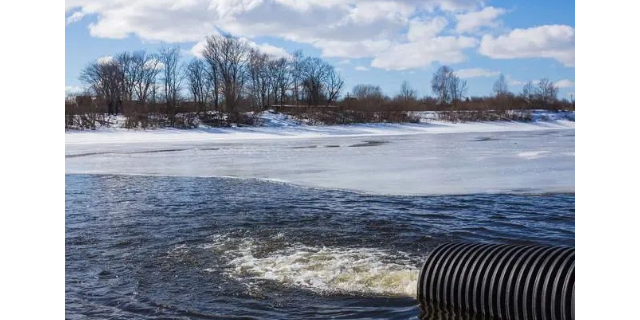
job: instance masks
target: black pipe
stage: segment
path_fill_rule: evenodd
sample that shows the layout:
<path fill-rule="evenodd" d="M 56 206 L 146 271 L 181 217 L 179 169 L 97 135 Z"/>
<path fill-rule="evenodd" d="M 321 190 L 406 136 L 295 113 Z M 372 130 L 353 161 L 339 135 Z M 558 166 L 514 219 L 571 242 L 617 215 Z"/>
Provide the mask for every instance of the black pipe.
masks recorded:
<path fill-rule="evenodd" d="M 439 246 L 429 255 L 419 275 L 417 293 L 424 318 L 436 319 L 433 315 L 443 312 L 449 318 L 453 315 L 464 318 L 488 317 L 494 319 L 522 320 L 526 319 L 543 320 L 575 320 L 574 310 L 575 296 L 575 249 L 568 247 L 557 247 L 533 245 L 506 245 L 459 243 L 448 243 Z"/>

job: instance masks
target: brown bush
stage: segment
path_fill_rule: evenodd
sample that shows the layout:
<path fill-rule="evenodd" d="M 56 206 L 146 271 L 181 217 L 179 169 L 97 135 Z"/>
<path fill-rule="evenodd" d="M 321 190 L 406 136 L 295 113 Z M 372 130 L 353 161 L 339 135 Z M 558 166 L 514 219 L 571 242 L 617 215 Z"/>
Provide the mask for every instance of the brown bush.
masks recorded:
<path fill-rule="evenodd" d="M 533 120 L 533 118 L 530 110 L 458 110 L 454 111 L 443 111 L 438 113 L 438 119 L 444 121 L 456 123 L 461 122 L 475 122 L 482 121 L 486 122 L 497 121 L 511 121 L 528 122 Z"/>
<path fill-rule="evenodd" d="M 419 122 L 419 118 L 414 116 L 407 112 L 390 110 L 382 111 L 373 111 L 351 110 L 340 108 L 319 108 L 315 109 L 301 108 L 296 109 L 291 109 L 287 114 L 313 125 L 353 124 L 356 123 L 415 123 Z"/>
<path fill-rule="evenodd" d="M 71 97 L 65 101 L 65 130 L 77 130 L 96 129 L 97 125 L 108 126 L 109 124 L 105 118 L 104 110 L 89 97 Z"/>

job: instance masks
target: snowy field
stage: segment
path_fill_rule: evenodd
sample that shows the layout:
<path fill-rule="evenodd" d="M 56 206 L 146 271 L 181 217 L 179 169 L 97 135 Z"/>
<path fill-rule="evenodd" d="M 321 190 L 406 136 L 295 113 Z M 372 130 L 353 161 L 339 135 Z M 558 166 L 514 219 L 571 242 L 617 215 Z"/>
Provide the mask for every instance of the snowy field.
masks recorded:
<path fill-rule="evenodd" d="M 109 174 L 254 178 L 291 183 L 303 186 L 354 190 L 367 193 L 405 195 L 424 194 L 523 193 L 574 192 L 575 123 L 567 120 L 555 120 L 526 123 L 503 122 L 454 124 L 434 122 L 424 124 L 369 124 L 342 126 L 311 126 L 301 125 L 276 115 L 265 116 L 265 127 L 223 128 L 205 128 L 190 130 L 165 129 L 142 131 L 115 129 L 66 133 L 66 174 Z"/>

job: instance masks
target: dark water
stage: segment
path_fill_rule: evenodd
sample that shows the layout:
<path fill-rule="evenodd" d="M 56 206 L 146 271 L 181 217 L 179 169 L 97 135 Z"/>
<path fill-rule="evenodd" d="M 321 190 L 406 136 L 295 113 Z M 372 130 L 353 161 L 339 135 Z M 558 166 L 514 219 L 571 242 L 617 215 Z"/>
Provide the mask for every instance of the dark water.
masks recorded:
<path fill-rule="evenodd" d="M 417 271 L 426 256 L 438 244 L 449 241 L 574 245 L 574 194 L 434 196 L 412 197 L 364 195 L 341 191 L 312 189 L 262 181 L 210 178 L 67 175 L 66 180 L 66 316 L 71 319 L 97 318 L 130 319 L 206 319 L 243 318 L 252 319 L 315 318 L 352 319 L 356 318 L 417 319 L 419 312 L 414 296 Z"/>

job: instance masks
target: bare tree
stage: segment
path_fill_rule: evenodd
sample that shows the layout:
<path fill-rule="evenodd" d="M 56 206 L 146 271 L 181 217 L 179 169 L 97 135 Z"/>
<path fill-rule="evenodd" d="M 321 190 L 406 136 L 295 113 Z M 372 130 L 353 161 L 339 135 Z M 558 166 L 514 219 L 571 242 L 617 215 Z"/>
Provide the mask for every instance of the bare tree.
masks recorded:
<path fill-rule="evenodd" d="M 154 55 L 147 55 L 145 51 L 138 51 L 133 53 L 125 52 L 117 54 L 113 61 L 119 66 L 122 78 L 121 83 L 122 99 L 129 101 L 137 100 L 140 104 L 145 104 L 150 94 L 151 88 L 156 83 L 156 78 L 160 71 L 158 58 Z"/>
<path fill-rule="evenodd" d="M 437 69 L 432 78 L 431 84 L 432 90 L 437 97 L 440 104 L 445 105 L 452 104 L 450 105 L 456 106 L 458 102 L 466 96 L 467 90 L 467 84 L 466 80 L 461 80 L 449 66 L 442 66 Z"/>
<path fill-rule="evenodd" d="M 133 100 L 133 90 L 137 76 L 134 64 L 134 59 L 132 54 L 128 52 L 124 52 L 116 55 L 114 61 L 117 63 L 121 70 L 121 74 L 122 78 L 121 82 L 123 99 L 129 101 Z"/>
<path fill-rule="evenodd" d="M 281 105 L 283 105 L 285 101 L 286 93 L 290 84 L 291 80 L 290 74 L 289 63 L 286 58 L 279 58 L 275 59 L 270 59 L 269 64 L 270 81 L 272 86 L 272 90 L 274 95 L 274 103 Z"/>
<path fill-rule="evenodd" d="M 436 96 L 440 104 L 445 105 L 451 102 L 451 97 L 449 91 L 449 79 L 454 75 L 452 69 L 447 66 L 442 66 L 437 69 L 432 78 L 431 83 L 431 88 L 433 92 Z"/>
<path fill-rule="evenodd" d="M 269 56 L 260 52 L 255 49 L 251 49 L 248 56 L 247 73 L 250 81 L 248 86 L 250 97 L 255 108 L 266 108 L 269 104 L 270 91 L 271 87 L 269 71 Z"/>
<path fill-rule="evenodd" d="M 212 84 L 212 98 L 215 110 L 219 112 L 220 92 L 220 80 L 218 65 L 218 61 L 221 55 L 219 47 L 218 48 L 219 42 L 212 36 L 208 37 L 206 42 L 206 46 L 202 53 L 203 56 L 208 65 L 208 76 Z"/>
<path fill-rule="evenodd" d="M 322 59 L 315 57 L 306 57 L 303 62 L 302 77 L 302 82 L 301 82 L 308 105 L 318 106 L 324 98 L 323 95 L 325 81 L 328 74 L 327 71 L 327 65 Z"/>
<path fill-rule="evenodd" d="M 373 110 L 381 107 L 384 102 L 385 97 L 380 87 L 372 85 L 358 84 L 352 90 L 352 94 L 357 100 L 357 105 L 368 110 Z"/>
<path fill-rule="evenodd" d="M 123 94 L 123 86 L 122 82 L 123 78 L 122 69 L 115 59 L 111 59 L 106 61 L 95 61 L 91 63 L 81 72 L 80 79 L 83 83 L 87 84 L 90 89 L 101 99 L 107 104 L 109 114 L 117 114 L 120 110 Z"/>
<path fill-rule="evenodd" d="M 325 105 L 328 105 L 336 100 L 344 84 L 340 76 L 330 64 L 317 57 L 307 57 L 302 60 L 300 67 L 301 71 L 300 75 L 302 91 L 306 100 L 309 105 L 317 106 L 324 102 Z"/>
<path fill-rule="evenodd" d="M 290 63 L 292 88 L 292 97 L 296 106 L 301 99 L 302 83 L 303 79 L 304 61 L 304 57 L 302 51 L 298 50 L 293 53 L 292 58 Z"/>
<path fill-rule="evenodd" d="M 156 55 L 149 55 L 142 51 L 137 51 L 132 56 L 132 62 L 133 94 L 142 105 L 146 104 L 150 97 L 152 90 L 156 83 L 157 77 L 161 70 L 160 65 L 160 61 Z"/>
<path fill-rule="evenodd" d="M 493 87 L 494 97 L 493 101 L 495 109 L 500 109 L 505 110 L 510 108 L 512 99 L 511 99 L 513 95 L 509 92 L 507 80 L 502 73 L 494 83 Z"/>
<path fill-rule="evenodd" d="M 536 90 L 532 82 L 533 81 L 528 81 L 523 87 L 521 95 L 525 102 L 529 104 L 534 102 L 535 98 Z"/>
<path fill-rule="evenodd" d="M 187 65 L 185 69 L 185 78 L 187 82 L 188 88 L 194 102 L 199 106 L 201 111 L 206 111 L 206 106 L 208 101 L 208 97 L 212 86 L 212 80 L 208 73 L 206 64 L 201 59 L 193 58 Z"/>
<path fill-rule="evenodd" d="M 552 105 L 557 99 L 558 89 L 549 79 L 545 78 L 540 80 L 537 86 L 536 91 L 536 95 L 544 107 L 548 107 Z"/>
<path fill-rule="evenodd" d="M 500 74 L 499 78 L 494 82 L 493 89 L 494 95 L 499 98 L 504 96 L 508 94 L 508 84 L 506 79 L 504 75 Z"/>
<path fill-rule="evenodd" d="M 362 84 L 358 84 L 352 89 L 352 93 L 355 98 L 359 100 L 371 98 L 382 99 L 384 98 L 384 94 L 382 92 L 381 88 L 378 86 Z"/>
<path fill-rule="evenodd" d="M 333 66 L 327 64 L 327 70 L 326 83 L 325 87 L 327 92 L 326 95 L 327 97 L 326 106 L 328 106 L 333 102 L 337 100 L 343 87 L 344 83 L 339 74 Z"/>
<path fill-rule="evenodd" d="M 244 41 L 228 35 L 223 36 L 219 35 L 208 36 L 204 52 L 207 61 L 214 66 L 216 75 L 219 76 L 221 90 L 223 94 L 225 107 L 227 112 L 237 113 L 238 104 L 245 80 L 245 69 L 248 59 L 249 45 Z"/>
<path fill-rule="evenodd" d="M 451 102 L 455 107 L 462 100 L 466 97 L 467 91 L 468 89 L 466 80 L 462 80 L 458 77 L 454 75 L 450 80 L 449 86 L 450 94 L 452 98 Z"/>
<path fill-rule="evenodd" d="M 164 99 L 167 105 L 167 112 L 169 113 L 170 108 L 173 108 L 177 105 L 181 88 L 181 84 L 183 77 L 179 63 L 180 49 L 176 46 L 171 47 L 165 47 L 161 48 L 158 57 L 161 64 L 162 62 L 162 71 L 163 75 L 162 80 Z"/>
<path fill-rule="evenodd" d="M 417 94 L 416 90 L 412 88 L 410 84 L 406 81 L 403 81 L 402 85 L 401 86 L 400 92 L 398 97 L 403 101 L 407 102 L 408 101 L 413 101 L 417 99 Z"/>

